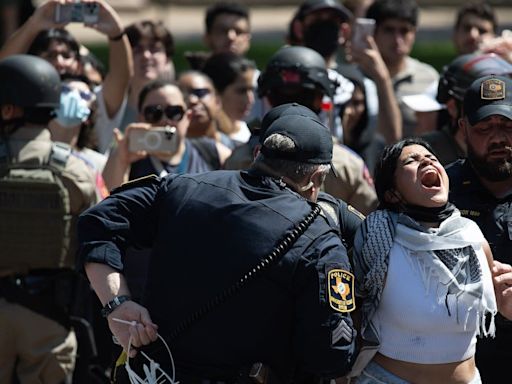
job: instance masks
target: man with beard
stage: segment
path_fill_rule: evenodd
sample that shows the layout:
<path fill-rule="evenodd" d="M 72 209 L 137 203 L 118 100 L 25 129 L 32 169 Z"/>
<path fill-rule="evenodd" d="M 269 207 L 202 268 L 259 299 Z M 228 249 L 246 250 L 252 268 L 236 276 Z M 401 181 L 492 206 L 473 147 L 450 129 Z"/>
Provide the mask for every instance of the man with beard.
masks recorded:
<path fill-rule="evenodd" d="M 450 180 L 450 199 L 460 210 L 462 215 L 474 220 L 480 227 L 490 245 L 494 259 L 500 262 L 510 264 L 512 260 L 510 252 L 512 246 L 512 78 L 492 75 L 475 79 L 464 96 L 462 117 L 459 121 L 460 129 L 463 131 L 467 148 L 467 158 L 451 164 L 447 169 Z M 476 363 L 484 383 L 500 383 L 505 374 L 509 373 L 508 365 L 512 358 L 512 322 L 498 315 L 496 319 L 496 337 L 492 339 L 480 339 L 477 344 Z"/>

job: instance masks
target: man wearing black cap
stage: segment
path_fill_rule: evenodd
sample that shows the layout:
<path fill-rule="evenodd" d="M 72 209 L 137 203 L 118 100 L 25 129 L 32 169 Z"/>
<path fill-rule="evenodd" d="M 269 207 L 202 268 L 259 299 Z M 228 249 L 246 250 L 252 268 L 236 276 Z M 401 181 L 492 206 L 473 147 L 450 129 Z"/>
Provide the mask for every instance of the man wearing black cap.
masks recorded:
<path fill-rule="evenodd" d="M 459 56 L 444 68 L 439 81 L 436 99 L 441 109 L 444 104 L 446 111 L 438 111 L 441 115 L 436 118 L 440 126 L 434 131 L 426 133 L 422 137 L 431 145 L 442 164 L 446 165 L 466 156 L 466 147 L 464 133 L 458 124 L 462 111 L 462 104 L 465 92 L 474 80 L 489 74 L 508 76 L 512 75 L 512 64 L 495 54 L 472 53 Z"/>
<path fill-rule="evenodd" d="M 336 55 L 340 46 L 344 44 L 349 35 L 349 22 L 353 14 L 336 0 L 306 0 L 300 6 L 295 16 L 299 23 L 296 23 L 294 33 L 298 40 L 303 45 L 313 49 L 322 55 L 326 61 L 328 67 L 336 67 Z"/>
<path fill-rule="evenodd" d="M 276 383 L 304 382 L 315 383 L 345 375 L 352 365 L 355 333 L 350 315 L 354 307 L 353 276 L 345 248 L 339 235 L 339 227 L 317 205 L 321 183 L 329 171 L 332 157 L 332 141 L 328 130 L 304 107 L 294 106 L 295 113 L 274 113 L 273 120 L 261 139 L 262 149 L 250 171 L 218 171 L 200 174 L 141 179 L 121 187 L 100 204 L 82 215 L 79 221 L 80 256 L 92 285 L 104 307 L 103 313 L 113 333 L 125 349 L 142 346 L 146 355 L 156 360 L 169 375 L 173 366 L 157 333 L 170 345 L 176 369 L 176 379 L 185 383 L 240 383 L 251 374 L 257 382 Z M 122 274 L 124 250 L 129 245 L 153 248 L 144 301 L 139 304 L 131 300 Z M 138 352 L 127 370 L 136 369 L 144 355 Z M 188 240 L 193 235 L 201 241 Z"/>
<path fill-rule="evenodd" d="M 356 70 L 365 76 L 364 86 L 367 99 L 371 106 L 368 110 L 372 121 L 378 121 L 378 132 L 383 135 L 387 143 L 392 143 L 401 138 L 401 119 L 398 104 L 395 99 L 389 72 L 373 40 L 365 47 L 356 48 L 351 46 L 350 51 L 351 63 L 338 63 L 340 57 L 345 57 L 340 52 L 340 48 L 344 47 L 351 34 L 351 25 L 354 18 L 352 12 L 336 0 L 306 0 L 299 7 L 292 22 L 293 32 L 297 45 L 302 45 L 312 49 L 319 53 L 325 60 L 329 78 L 334 85 L 334 92 L 331 100 L 324 96 L 324 106 L 331 115 L 332 123 L 330 127 L 334 136 L 342 142 L 346 142 L 344 130 L 342 123 L 345 107 L 353 96 L 354 85 L 346 75 L 347 71 Z"/>
<path fill-rule="evenodd" d="M 337 71 L 337 57 L 339 49 L 345 42 L 349 33 L 349 22 L 352 16 L 349 10 L 335 0 L 306 0 L 299 7 L 294 16 L 295 22 L 292 23 L 293 33 L 297 40 L 296 44 L 307 47 L 315 51 L 323 57 L 332 89 L 332 95 L 325 95 L 323 101 L 323 108 L 320 115 L 331 130 L 334 136 L 342 143 L 343 137 L 341 118 L 343 107 L 350 99 L 354 90 L 354 85 Z"/>
<path fill-rule="evenodd" d="M 463 131 L 467 148 L 467 159 L 457 161 L 446 169 L 450 179 L 450 200 L 460 209 L 461 214 L 475 221 L 479 226 L 488 241 L 495 259 L 503 263 L 511 264 L 512 234 L 512 78 L 492 75 L 480 78 L 473 82 L 464 96 L 462 117 L 459 121 L 460 129 Z M 480 339 L 477 344 L 476 362 L 482 378 L 482 383 L 501 383 L 509 372 L 512 359 L 512 322 L 496 315 L 496 335 L 495 339 L 485 338 Z"/>

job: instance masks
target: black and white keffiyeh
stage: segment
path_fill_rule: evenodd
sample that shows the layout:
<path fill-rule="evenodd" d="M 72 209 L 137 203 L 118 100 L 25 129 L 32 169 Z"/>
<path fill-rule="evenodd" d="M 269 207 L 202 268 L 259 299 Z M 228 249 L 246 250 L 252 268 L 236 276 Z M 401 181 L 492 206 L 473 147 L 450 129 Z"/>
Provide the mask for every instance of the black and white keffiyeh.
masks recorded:
<path fill-rule="evenodd" d="M 378 210 L 368 215 L 356 238 L 354 249 L 354 269 L 357 283 L 356 294 L 365 298 L 360 305 L 362 314 L 361 333 L 366 345 L 363 349 L 366 353 L 360 368 L 364 367 L 378 349 L 380 342 L 377 328 L 372 324 L 372 319 L 379 304 L 386 278 L 389 262 L 389 253 L 395 241 L 411 251 L 411 260 L 419 267 L 426 290 L 433 284 L 437 284 L 437 297 L 440 304 L 445 303 L 449 316 L 455 316 L 466 327 L 470 312 L 477 311 L 477 331 L 479 335 L 494 336 L 494 316 L 497 310 L 489 269 L 482 265 L 475 251 L 481 248 L 484 238 L 476 223 L 461 216 L 456 208 L 449 218 L 441 222 L 439 228 L 427 230 L 405 214 L 392 212 L 387 210 Z M 485 318 L 488 313 L 492 321 L 486 325 Z M 464 314 L 459 308 L 468 308 Z M 358 370 L 357 361 L 354 370 Z"/>

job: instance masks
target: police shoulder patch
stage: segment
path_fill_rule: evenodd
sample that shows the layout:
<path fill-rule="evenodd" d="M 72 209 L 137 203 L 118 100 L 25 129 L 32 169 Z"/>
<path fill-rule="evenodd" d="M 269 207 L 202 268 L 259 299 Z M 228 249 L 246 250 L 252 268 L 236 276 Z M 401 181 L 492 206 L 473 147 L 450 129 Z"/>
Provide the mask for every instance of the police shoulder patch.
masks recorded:
<path fill-rule="evenodd" d="M 498 100 L 505 99 L 506 95 L 505 82 L 499 79 L 492 78 L 486 80 L 481 83 L 481 99 L 486 100 Z"/>
<path fill-rule="evenodd" d="M 339 312 L 346 313 L 353 311 L 355 309 L 354 290 L 354 276 L 352 273 L 342 269 L 333 269 L 328 272 L 327 282 L 328 286 L 327 288 L 330 306 L 335 310 Z"/>

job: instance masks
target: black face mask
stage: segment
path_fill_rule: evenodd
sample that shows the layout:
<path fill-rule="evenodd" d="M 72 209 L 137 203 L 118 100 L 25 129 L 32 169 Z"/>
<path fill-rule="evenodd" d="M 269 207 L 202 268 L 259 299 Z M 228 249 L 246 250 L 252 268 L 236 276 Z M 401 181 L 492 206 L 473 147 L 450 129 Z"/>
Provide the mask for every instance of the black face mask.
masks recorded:
<path fill-rule="evenodd" d="M 305 30 L 304 37 L 304 45 L 316 51 L 325 58 L 335 53 L 339 45 L 338 41 L 339 39 L 339 23 L 331 20 L 320 20 L 313 23 Z"/>

